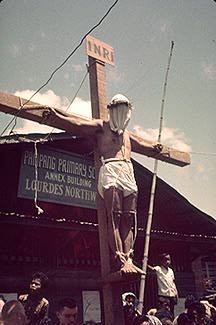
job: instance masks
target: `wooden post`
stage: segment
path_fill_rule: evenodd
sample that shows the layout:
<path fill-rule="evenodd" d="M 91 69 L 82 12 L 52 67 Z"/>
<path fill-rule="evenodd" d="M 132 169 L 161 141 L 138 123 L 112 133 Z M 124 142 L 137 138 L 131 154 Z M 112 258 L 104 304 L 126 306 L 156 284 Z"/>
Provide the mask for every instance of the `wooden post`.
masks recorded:
<path fill-rule="evenodd" d="M 107 279 L 111 269 L 110 264 L 110 253 L 108 241 L 107 219 L 103 200 L 102 200 L 98 194 L 97 203 L 97 210 L 99 230 L 100 251 L 101 269 L 101 279 L 103 298 L 104 325 L 124 325 L 124 321 L 121 294 L 122 294 L 120 282 L 109 282 L 103 279 Z M 107 111 L 107 93 L 106 86 L 105 63 L 89 56 L 89 67 L 90 89 L 93 118 L 98 118 L 106 120 L 108 116 Z M 95 153 L 95 160 L 96 174 L 98 179 L 98 174 L 101 164 L 98 155 Z"/>

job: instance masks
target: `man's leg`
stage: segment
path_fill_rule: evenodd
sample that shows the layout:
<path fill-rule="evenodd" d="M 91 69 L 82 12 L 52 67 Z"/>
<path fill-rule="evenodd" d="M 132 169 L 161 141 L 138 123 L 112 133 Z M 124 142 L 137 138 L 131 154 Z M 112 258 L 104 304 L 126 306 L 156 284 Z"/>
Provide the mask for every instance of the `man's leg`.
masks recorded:
<path fill-rule="evenodd" d="M 133 264 L 132 259 L 134 238 L 132 229 L 133 225 L 136 232 L 136 226 L 135 222 L 136 216 L 136 194 L 132 194 L 125 198 L 123 198 L 123 192 L 119 189 L 111 187 L 104 192 L 104 199 L 108 221 L 108 228 L 109 244 L 111 249 L 117 260 L 120 264 L 120 270 L 125 273 L 144 273 L 140 269 Z M 124 212 L 122 212 L 122 204 L 124 207 Z"/>
<path fill-rule="evenodd" d="M 111 187 L 105 191 L 104 192 L 104 201 L 106 209 L 107 218 L 108 226 L 108 230 L 109 244 L 111 249 L 113 253 L 118 259 L 120 263 L 120 265 L 124 264 L 125 260 L 124 256 L 123 251 L 122 241 L 120 233 L 120 222 L 122 215 L 122 206 L 123 194 L 121 190 L 117 188 L 113 187 Z"/>
<path fill-rule="evenodd" d="M 123 270 L 126 273 L 143 273 L 143 271 L 134 265 L 133 262 L 132 257 L 133 259 L 133 253 L 134 243 L 136 235 L 137 229 L 136 211 L 137 205 L 137 193 L 134 192 L 128 196 L 123 199 L 123 212 L 120 225 L 120 233 L 122 241 L 124 255 L 126 259 L 126 261 Z M 133 227 L 134 229 L 134 235 L 133 232 Z"/>
<path fill-rule="evenodd" d="M 126 273 L 139 273 L 143 274 L 143 271 L 139 268 L 133 264 L 133 256 L 134 242 L 136 238 L 137 230 L 137 218 L 136 214 L 137 210 L 137 193 L 134 192 L 128 196 L 123 199 L 123 212 L 120 225 L 121 237 L 123 245 L 123 249 L 126 260 L 123 271 Z"/>
<path fill-rule="evenodd" d="M 170 311 L 173 317 L 174 317 L 174 310 L 176 302 L 174 297 L 169 297 L 170 307 Z"/>
<path fill-rule="evenodd" d="M 136 232 L 137 231 L 136 226 L 136 217 L 137 197 L 137 193 L 133 193 L 128 196 L 124 198 L 123 199 L 123 212 L 120 225 L 120 233 L 122 241 L 124 254 L 127 254 L 133 250 L 134 242 L 134 236 L 133 232 L 132 227 L 134 227 L 134 232 Z"/>

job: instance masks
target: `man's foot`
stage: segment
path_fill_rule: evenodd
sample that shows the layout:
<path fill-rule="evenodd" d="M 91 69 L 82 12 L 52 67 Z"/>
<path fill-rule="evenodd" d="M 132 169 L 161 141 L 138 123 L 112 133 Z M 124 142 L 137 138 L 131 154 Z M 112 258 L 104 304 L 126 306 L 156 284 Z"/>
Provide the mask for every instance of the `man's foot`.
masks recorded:
<path fill-rule="evenodd" d="M 120 271 L 123 273 L 127 274 L 130 273 L 130 274 L 133 273 L 137 273 L 137 272 L 133 264 L 134 263 L 129 263 L 129 261 L 126 261 L 121 267 Z"/>
<path fill-rule="evenodd" d="M 134 265 L 132 259 L 130 258 L 128 258 L 124 264 L 123 264 L 121 268 L 121 272 L 122 272 L 126 274 L 127 272 L 127 274 L 130 273 L 137 273 L 144 274 L 144 273 L 141 269 Z"/>
<path fill-rule="evenodd" d="M 128 254 L 122 253 L 124 252 L 116 251 L 116 255 L 115 258 L 117 262 L 118 266 L 118 270 L 120 269 L 121 272 L 125 274 L 132 274 L 136 273 L 143 274 L 145 273 L 138 267 L 133 263 L 131 255 L 132 255 L 132 249 Z"/>

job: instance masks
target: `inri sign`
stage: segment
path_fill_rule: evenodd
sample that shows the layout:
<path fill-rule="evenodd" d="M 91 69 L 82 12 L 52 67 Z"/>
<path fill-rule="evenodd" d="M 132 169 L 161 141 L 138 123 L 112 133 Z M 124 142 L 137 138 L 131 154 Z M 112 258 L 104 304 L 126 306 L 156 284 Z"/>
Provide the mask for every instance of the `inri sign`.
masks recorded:
<path fill-rule="evenodd" d="M 93 36 L 88 35 L 86 38 L 86 50 L 88 55 L 99 60 L 111 65 L 114 65 L 114 52 L 113 48 L 109 45 L 99 40 L 92 37 Z"/>

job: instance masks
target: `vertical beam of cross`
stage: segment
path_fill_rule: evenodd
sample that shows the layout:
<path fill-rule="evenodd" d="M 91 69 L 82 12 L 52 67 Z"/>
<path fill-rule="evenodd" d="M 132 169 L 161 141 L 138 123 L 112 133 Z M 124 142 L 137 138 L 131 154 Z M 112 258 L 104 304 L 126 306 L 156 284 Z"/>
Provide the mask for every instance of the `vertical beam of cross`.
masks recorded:
<path fill-rule="evenodd" d="M 89 68 L 90 88 L 92 111 L 93 118 L 99 118 L 107 121 L 107 93 L 105 69 L 105 63 L 102 62 L 89 56 Z M 123 314 L 121 296 L 121 284 L 116 282 L 114 283 L 102 282 L 103 303 L 104 319 L 104 325 L 124 325 L 124 321 Z M 102 280 L 106 278 L 110 272 L 110 253 L 108 243 L 108 234 L 105 209 L 103 201 L 98 194 L 97 205 L 97 211 L 99 230 L 100 250 L 101 270 L 101 274 Z M 98 179 L 98 172 L 101 164 L 98 156 L 95 152 L 95 163 L 97 179 Z"/>

